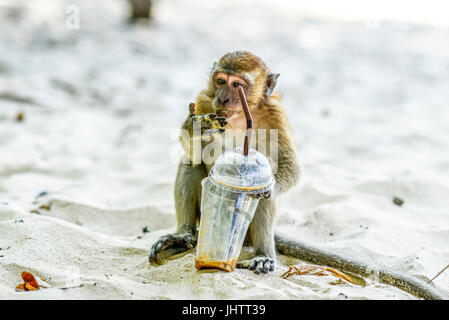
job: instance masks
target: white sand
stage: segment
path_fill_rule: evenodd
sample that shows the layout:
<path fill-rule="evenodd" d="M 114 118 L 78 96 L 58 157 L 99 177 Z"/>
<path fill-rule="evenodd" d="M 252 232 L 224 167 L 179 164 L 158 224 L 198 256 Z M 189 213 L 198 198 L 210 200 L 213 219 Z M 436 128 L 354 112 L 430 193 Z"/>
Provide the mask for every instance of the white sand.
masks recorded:
<path fill-rule="evenodd" d="M 295 276 L 284 281 L 280 276 L 294 260 L 280 255 L 275 273 L 259 276 L 247 270 L 238 270 L 232 273 L 195 271 L 193 252 L 159 267 L 150 266 L 147 257 L 152 243 L 160 236 L 174 230 L 176 222 L 172 192 L 176 169 L 177 150 L 176 131 L 187 114 L 187 106 L 204 84 L 211 63 L 225 52 L 236 49 L 248 49 L 265 58 L 274 71 L 281 73 L 279 88 L 294 129 L 295 139 L 306 171 L 302 183 L 282 198 L 278 230 L 302 240 L 389 267 L 398 271 L 428 279 L 449 263 L 449 107 L 449 55 L 448 30 L 417 26 L 404 28 L 381 23 L 379 29 L 366 28 L 364 22 L 329 22 L 301 17 L 303 12 L 275 8 L 264 2 L 254 11 L 249 0 L 239 11 L 234 11 L 235 1 L 206 4 L 200 1 L 159 1 L 155 9 L 156 20 L 149 26 L 129 27 L 122 23 L 125 17 L 125 1 L 113 1 L 104 9 L 88 1 L 71 1 L 81 7 L 81 30 L 73 31 L 64 30 L 63 5 L 54 1 L 40 1 L 39 10 L 27 1 L 4 1 L 5 6 L 21 8 L 22 16 L 18 21 L 3 7 L 0 16 L 0 299 L 231 299 L 415 299 L 411 295 L 371 280 L 366 287 L 336 283 L 333 277 Z M 53 287 L 29 293 L 14 292 L 22 271 L 29 271 Z M 439 290 L 448 293 L 449 275 L 447 271 L 433 282 Z M 18 112 L 25 112 L 25 122 L 17 123 L 14 119 Z M 51 204 L 51 210 L 39 209 L 40 214 L 29 212 L 45 204 Z M 391 202 L 395 195 L 406 202 L 400 207 Z M 12 101 L 13 95 L 28 98 L 29 102 Z M 47 191 L 49 195 L 34 199 L 41 191 Z M 59 287 L 77 287 L 62 291 Z M 141 232 L 146 225 L 150 233 Z"/>

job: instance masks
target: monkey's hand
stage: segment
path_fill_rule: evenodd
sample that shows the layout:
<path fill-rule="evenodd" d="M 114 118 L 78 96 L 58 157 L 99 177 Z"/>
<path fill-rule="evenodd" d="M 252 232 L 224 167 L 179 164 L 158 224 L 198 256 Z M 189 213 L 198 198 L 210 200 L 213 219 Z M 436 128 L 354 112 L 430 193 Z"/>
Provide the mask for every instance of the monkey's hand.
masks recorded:
<path fill-rule="evenodd" d="M 244 260 L 237 263 L 237 268 L 241 268 L 245 269 L 254 270 L 256 274 L 263 273 L 267 273 L 270 271 L 274 271 L 275 267 L 275 263 L 274 259 L 268 257 L 262 256 L 257 256 L 252 259 L 248 260 Z"/>
<path fill-rule="evenodd" d="M 181 234 L 170 234 L 163 236 L 157 241 L 153 245 L 150 252 L 149 259 L 150 263 L 159 265 L 164 263 L 166 259 L 170 257 L 192 249 L 196 247 L 196 241 L 192 235 L 187 233 Z"/>
<path fill-rule="evenodd" d="M 226 126 L 227 122 L 225 118 L 223 117 L 218 117 L 216 114 L 212 113 L 211 113 L 199 116 L 192 116 L 192 120 L 195 121 L 200 121 L 201 125 L 201 134 L 212 135 L 212 134 L 217 132 L 221 133 L 224 132 L 224 127 Z"/>

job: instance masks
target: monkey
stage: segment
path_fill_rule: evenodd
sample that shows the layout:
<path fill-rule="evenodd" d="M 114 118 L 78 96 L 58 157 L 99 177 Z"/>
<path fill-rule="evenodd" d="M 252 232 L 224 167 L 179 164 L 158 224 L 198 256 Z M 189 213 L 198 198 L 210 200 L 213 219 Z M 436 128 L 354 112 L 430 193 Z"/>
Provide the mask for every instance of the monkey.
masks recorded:
<path fill-rule="evenodd" d="M 300 177 L 300 168 L 288 118 L 275 89 L 279 75 L 272 72 L 261 58 L 248 51 L 234 51 L 226 54 L 213 64 L 207 87 L 198 94 L 196 102 L 189 105 L 189 115 L 181 128 L 191 133 L 194 121 L 201 122 L 201 137 L 208 130 L 217 130 L 221 133 L 228 129 L 245 129 L 246 122 L 239 98 L 237 88 L 242 85 L 254 122 L 254 129 L 276 129 L 278 133 L 278 162 L 274 173 L 275 185 L 274 190 L 261 197 L 248 230 L 247 241 L 253 245 L 255 254 L 252 259 L 238 262 L 237 267 L 253 270 L 257 273 L 267 273 L 274 270 L 276 256 L 274 238 L 274 232 L 277 210 L 277 197 L 297 184 Z M 190 163 L 179 163 L 174 190 L 176 215 L 178 224 L 176 233 L 163 236 L 152 247 L 149 259 L 151 263 L 156 264 L 163 258 L 194 248 L 196 244 L 197 225 L 200 218 L 201 190 L 201 180 L 207 177 L 213 163 L 193 163 L 192 134 L 189 138 L 181 137 L 180 139 Z"/>

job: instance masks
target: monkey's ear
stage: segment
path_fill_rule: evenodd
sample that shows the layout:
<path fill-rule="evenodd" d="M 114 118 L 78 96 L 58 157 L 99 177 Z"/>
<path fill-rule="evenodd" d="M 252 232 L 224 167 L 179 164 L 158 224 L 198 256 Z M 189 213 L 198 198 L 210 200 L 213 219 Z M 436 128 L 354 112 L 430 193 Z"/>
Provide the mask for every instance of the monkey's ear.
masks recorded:
<path fill-rule="evenodd" d="M 264 84 L 265 88 L 265 94 L 264 92 L 265 98 L 268 98 L 273 92 L 276 86 L 277 82 L 277 80 L 280 75 L 279 73 L 269 73 L 267 77 Z"/>

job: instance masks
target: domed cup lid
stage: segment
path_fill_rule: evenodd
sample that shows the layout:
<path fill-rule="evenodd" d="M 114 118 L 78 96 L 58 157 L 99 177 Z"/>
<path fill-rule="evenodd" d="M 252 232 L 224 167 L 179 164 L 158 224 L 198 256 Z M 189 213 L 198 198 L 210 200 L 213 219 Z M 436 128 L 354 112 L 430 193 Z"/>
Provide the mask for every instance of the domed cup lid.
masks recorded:
<path fill-rule="evenodd" d="M 232 191 L 248 193 L 263 193 L 271 190 L 274 185 L 274 178 L 269 161 L 263 154 L 253 149 L 249 149 L 248 156 L 243 155 L 242 149 L 241 147 L 233 150 L 225 152 L 219 156 L 211 170 L 210 175 L 212 181 L 220 185 L 231 189 Z"/>

